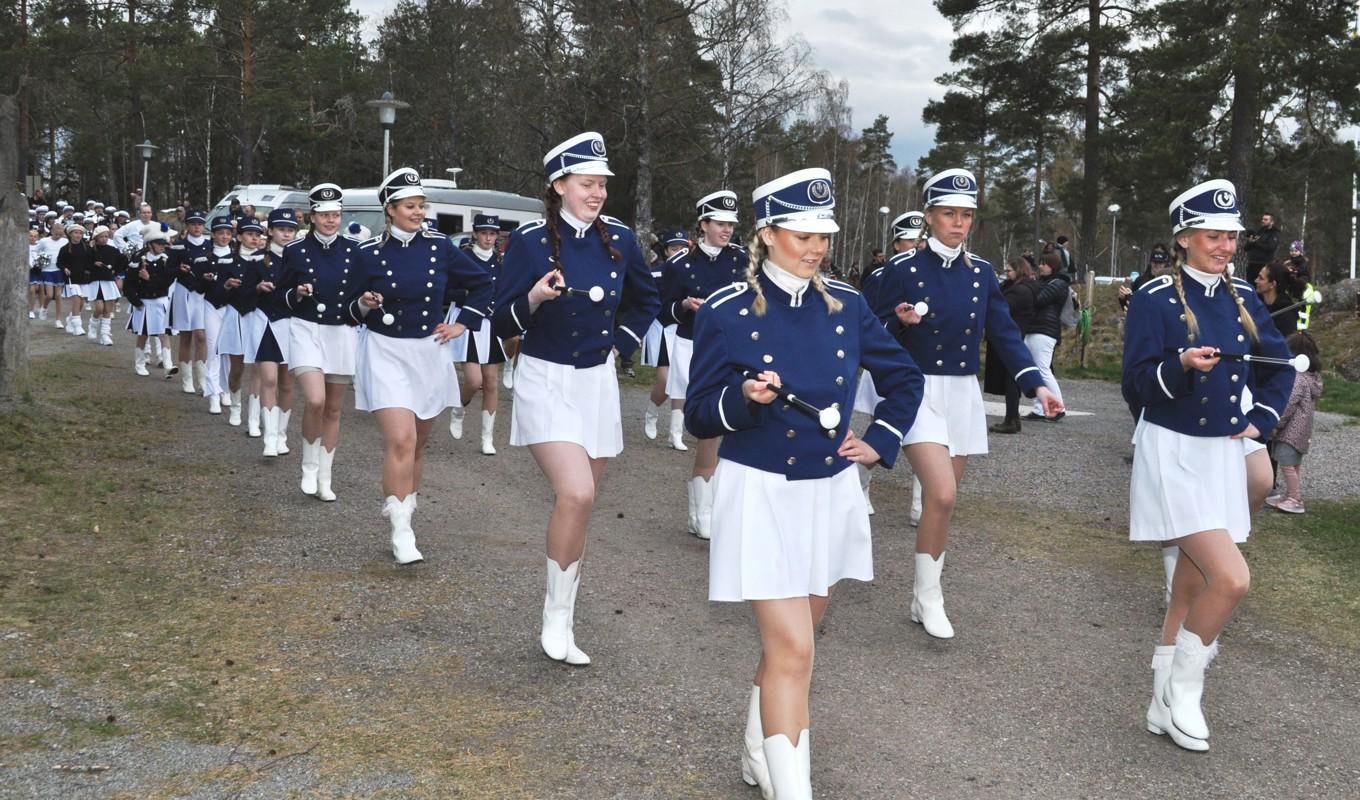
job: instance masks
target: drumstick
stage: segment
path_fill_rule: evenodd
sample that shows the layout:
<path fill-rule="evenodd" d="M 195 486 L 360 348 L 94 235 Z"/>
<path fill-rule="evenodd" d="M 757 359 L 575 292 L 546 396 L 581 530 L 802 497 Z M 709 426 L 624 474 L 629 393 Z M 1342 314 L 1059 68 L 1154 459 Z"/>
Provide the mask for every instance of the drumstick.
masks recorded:
<path fill-rule="evenodd" d="M 814 418 L 826 430 L 836 430 L 841 420 L 840 412 L 834 408 L 818 408 L 799 397 L 785 387 L 767 382 L 767 387 L 786 402 Z M 742 371 L 743 376 L 756 381 L 761 381 L 758 371 L 745 367 Z"/>
<path fill-rule="evenodd" d="M 553 288 L 560 293 L 568 294 L 587 297 L 593 302 L 597 303 L 602 301 L 604 297 L 604 289 L 597 285 L 589 288 L 588 290 L 564 286 L 554 286 Z"/>

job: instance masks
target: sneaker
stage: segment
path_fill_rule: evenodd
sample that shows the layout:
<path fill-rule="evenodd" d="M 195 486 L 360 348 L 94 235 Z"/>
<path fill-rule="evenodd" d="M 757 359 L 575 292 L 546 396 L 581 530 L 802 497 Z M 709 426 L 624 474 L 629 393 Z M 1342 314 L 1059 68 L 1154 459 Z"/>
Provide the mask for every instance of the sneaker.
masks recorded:
<path fill-rule="evenodd" d="M 1301 501 L 1286 497 L 1274 506 L 1278 511 L 1293 514 L 1301 514 L 1305 513 L 1305 509 Z"/>
<path fill-rule="evenodd" d="M 34 311 L 29 311 L 28 314 L 28 319 L 32 320 L 36 318 L 36 315 Z"/>
<path fill-rule="evenodd" d="M 1266 506 L 1274 508 L 1278 506 L 1285 498 L 1285 495 L 1275 494 L 1266 498 L 1264 502 Z"/>

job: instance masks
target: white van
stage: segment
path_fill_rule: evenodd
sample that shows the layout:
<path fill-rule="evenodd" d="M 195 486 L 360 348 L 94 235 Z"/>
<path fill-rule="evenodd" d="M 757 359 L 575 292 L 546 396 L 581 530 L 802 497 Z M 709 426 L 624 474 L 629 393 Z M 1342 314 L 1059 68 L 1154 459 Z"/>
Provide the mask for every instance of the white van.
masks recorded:
<path fill-rule="evenodd" d="M 423 179 L 421 184 L 426 193 L 426 216 L 438 230 L 452 237 L 458 242 L 470 236 L 474 214 L 499 215 L 501 231 L 512 232 L 523 223 L 544 216 L 543 201 L 506 192 L 477 189 L 459 189 L 454 181 L 440 179 Z M 343 221 L 346 226 L 357 221 L 376 236 L 384 227 L 383 209 L 377 198 L 377 187 L 363 188 L 344 189 Z"/>
<path fill-rule="evenodd" d="M 273 209 L 280 207 L 302 210 L 305 214 L 309 208 L 309 202 L 306 190 L 279 184 L 236 185 L 209 211 L 209 219 L 221 215 L 230 216 L 230 205 L 233 200 L 239 200 L 241 204 L 254 206 L 257 218 L 264 220 Z"/>

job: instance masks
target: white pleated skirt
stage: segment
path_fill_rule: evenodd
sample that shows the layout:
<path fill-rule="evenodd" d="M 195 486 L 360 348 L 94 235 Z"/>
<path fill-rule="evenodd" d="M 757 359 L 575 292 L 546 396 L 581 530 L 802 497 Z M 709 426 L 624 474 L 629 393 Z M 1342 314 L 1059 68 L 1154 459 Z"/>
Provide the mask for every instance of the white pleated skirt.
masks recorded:
<path fill-rule="evenodd" d="M 875 385 L 872 376 L 867 370 L 863 370 L 860 375 L 854 402 L 854 411 L 872 415 L 878 404 L 883 398 L 877 394 Z"/>
<path fill-rule="evenodd" d="M 235 307 L 228 305 L 222 309 L 221 323 L 217 338 L 216 354 L 223 356 L 243 356 L 245 352 L 245 338 L 242 317 Z"/>
<path fill-rule="evenodd" d="M 1238 543 L 1246 542 L 1250 532 L 1250 518 L 1245 461 L 1247 440 L 1225 437 L 1200 437 L 1188 436 L 1140 419 L 1134 434 L 1134 458 L 1130 486 L 1130 541 L 1164 541 L 1204 531 L 1223 529 Z"/>
<path fill-rule="evenodd" d="M 227 307 L 218 308 L 206 303 L 204 320 L 205 344 L 208 355 L 206 359 L 202 385 L 202 395 L 208 397 L 227 392 L 230 362 L 228 357 L 220 354 L 218 346 L 223 320 Z"/>
<path fill-rule="evenodd" d="M 505 356 L 502 342 L 492 334 L 490 321 L 486 319 L 477 331 L 468 330 L 448 343 L 451 360 L 455 363 L 465 363 L 471 361 L 478 364 L 498 364 L 505 363 Z M 451 305 L 445 319 L 446 324 L 452 325 L 461 312 L 461 308 Z"/>
<path fill-rule="evenodd" d="M 720 459 L 713 481 L 714 500 L 709 551 L 709 600 L 731 602 L 827 595 L 829 589 L 842 579 L 873 580 L 871 531 L 867 507 L 856 470 L 844 469 L 830 478 L 790 481 L 785 476 Z"/>
<path fill-rule="evenodd" d="M 974 376 L 935 375 L 925 374 L 923 398 L 915 422 L 903 440 L 903 446 L 922 443 L 936 443 L 948 447 L 950 456 L 982 455 L 988 452 L 985 410 L 978 381 Z"/>
<path fill-rule="evenodd" d="M 641 350 L 641 364 L 645 366 L 657 367 L 663 343 L 669 341 L 665 338 L 667 327 L 673 328 L 675 326 L 663 326 L 658 319 L 653 321 L 643 339 Z"/>
<path fill-rule="evenodd" d="M 79 297 L 86 300 L 89 296 L 88 284 L 78 284 L 68 283 L 64 285 L 62 292 L 63 298 Z"/>
<path fill-rule="evenodd" d="M 179 331 L 205 330 L 206 322 L 206 310 L 209 306 L 204 295 L 191 291 L 181 284 L 177 282 L 171 286 L 171 318 L 173 326 Z"/>
<path fill-rule="evenodd" d="M 129 330 L 138 335 L 160 336 L 168 331 L 169 301 L 166 297 L 156 298 L 142 299 L 140 308 L 134 306 L 131 310 L 129 322 Z"/>
<path fill-rule="evenodd" d="M 667 376 L 666 392 L 668 397 L 673 400 L 685 400 L 689 381 L 689 375 L 693 352 L 693 340 L 676 335 L 667 341 L 670 365 Z"/>
<path fill-rule="evenodd" d="M 612 353 L 604 364 L 582 369 L 537 358 L 520 353 L 515 370 L 515 386 L 511 420 L 510 445 L 523 446 L 551 442 L 570 442 L 582 446 L 590 458 L 616 457 L 624 448 L 618 383 Z"/>
<path fill-rule="evenodd" d="M 324 374 L 353 376 L 355 372 L 358 343 L 358 328 L 346 325 L 324 325 L 298 318 L 290 318 L 289 322 L 290 340 L 288 347 L 289 366 L 293 371 L 303 367 L 313 367 L 321 370 Z"/>
<path fill-rule="evenodd" d="M 256 309 L 241 319 L 241 329 L 245 363 L 253 364 L 257 362 L 259 355 L 259 349 L 267 329 L 271 332 L 280 351 L 281 363 L 291 364 L 289 348 L 291 339 L 291 318 L 287 318 L 271 321 L 263 311 Z"/>
<path fill-rule="evenodd" d="M 422 420 L 433 419 L 450 406 L 452 393 L 456 386 L 454 371 L 450 369 L 446 347 L 431 336 L 420 338 L 398 338 L 375 333 L 365 328 L 358 332 L 354 377 L 356 410 L 373 411 L 386 408 L 406 408 Z"/>

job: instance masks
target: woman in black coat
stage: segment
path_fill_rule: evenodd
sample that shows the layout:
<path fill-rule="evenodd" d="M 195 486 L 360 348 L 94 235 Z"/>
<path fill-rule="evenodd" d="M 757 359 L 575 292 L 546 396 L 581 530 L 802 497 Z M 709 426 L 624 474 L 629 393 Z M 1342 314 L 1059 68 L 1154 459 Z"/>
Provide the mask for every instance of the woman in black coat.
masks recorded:
<path fill-rule="evenodd" d="M 991 432 L 1007 434 L 1020 432 L 1021 428 L 1019 413 L 1019 389 L 1013 377 L 1014 370 L 1003 364 L 999 353 L 988 340 L 984 376 L 984 391 L 991 394 L 1001 394 L 1005 396 L 1006 412 L 1004 420 L 989 427 Z M 1021 330 L 1025 331 L 1035 313 L 1035 281 L 1032 267 L 1028 259 L 1021 257 L 1008 261 L 1005 278 L 1000 285 L 1003 296 L 1009 305 L 1011 316 Z"/>
<path fill-rule="evenodd" d="M 1060 257 L 1052 252 L 1041 256 L 1038 266 L 1038 275 L 1031 288 L 1034 292 L 1034 312 L 1028 324 L 1021 324 L 1021 332 L 1047 388 L 1061 401 L 1061 391 L 1052 370 L 1054 354 L 1061 338 L 1062 324 L 1060 318 L 1065 304 L 1069 302 L 1070 282 L 1063 270 Z M 1027 415 L 1028 419 L 1046 419 L 1042 404 L 1038 404 L 1031 413 Z M 1061 419 L 1064 414 L 1060 413 L 1050 421 Z"/>

